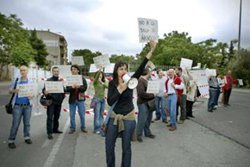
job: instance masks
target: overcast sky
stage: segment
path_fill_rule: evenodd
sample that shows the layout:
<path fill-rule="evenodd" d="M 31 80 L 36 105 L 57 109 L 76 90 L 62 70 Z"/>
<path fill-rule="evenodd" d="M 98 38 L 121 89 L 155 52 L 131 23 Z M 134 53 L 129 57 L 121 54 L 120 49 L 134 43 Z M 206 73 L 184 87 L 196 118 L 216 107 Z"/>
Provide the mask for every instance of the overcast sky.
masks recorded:
<path fill-rule="evenodd" d="M 139 42 L 137 17 L 157 19 L 159 28 L 159 36 L 162 37 L 164 33 L 168 33 L 175 30 L 188 32 L 192 38 L 193 42 L 197 42 L 211 38 L 214 38 L 221 42 L 228 42 L 233 39 L 237 39 L 238 35 L 239 5 L 240 0 L 0 0 L 0 12 L 7 15 L 12 14 L 16 14 L 23 22 L 25 28 L 34 29 L 45 30 L 49 29 L 54 32 L 62 34 L 66 39 L 68 43 L 68 49 L 70 54 L 74 49 L 83 49 L 87 48 L 93 51 L 99 51 L 110 54 L 121 54 L 121 53 L 134 55 L 140 52 L 143 46 Z M 250 0 L 243 0 L 242 25 L 242 47 L 250 48 Z"/>

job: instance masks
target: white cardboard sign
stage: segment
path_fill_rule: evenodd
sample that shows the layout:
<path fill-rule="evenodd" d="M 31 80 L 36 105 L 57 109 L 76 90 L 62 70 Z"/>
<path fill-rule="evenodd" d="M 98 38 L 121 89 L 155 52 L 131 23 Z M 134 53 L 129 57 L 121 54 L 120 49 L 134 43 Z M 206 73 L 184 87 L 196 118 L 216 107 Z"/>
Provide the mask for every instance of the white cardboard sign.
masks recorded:
<path fill-rule="evenodd" d="M 75 64 L 80 66 L 84 66 L 84 61 L 82 56 L 72 56 L 72 65 Z"/>
<path fill-rule="evenodd" d="M 159 36 L 158 35 L 158 21 L 154 19 L 138 18 L 139 35 L 139 41 L 140 43 L 147 42 L 151 40 L 158 40 Z"/>
<path fill-rule="evenodd" d="M 69 65 L 56 65 L 52 66 L 51 70 L 53 67 L 58 67 L 59 69 L 59 75 L 62 76 L 71 75 L 72 73 L 71 72 L 71 68 L 70 70 L 71 66 Z M 52 71 L 51 72 L 52 74 Z"/>
<path fill-rule="evenodd" d="M 240 86 L 243 86 L 243 80 L 242 79 L 238 79 L 238 82 Z"/>
<path fill-rule="evenodd" d="M 17 89 L 19 89 L 18 96 L 19 97 L 25 97 L 32 96 L 36 96 L 37 90 L 37 84 L 35 83 L 28 83 L 26 84 L 19 84 L 17 85 Z"/>
<path fill-rule="evenodd" d="M 180 68 L 181 67 L 184 71 L 187 67 L 187 69 L 191 69 L 192 67 L 193 60 L 192 60 L 185 58 L 181 58 Z"/>
<path fill-rule="evenodd" d="M 208 77 L 212 76 L 216 76 L 216 69 L 206 69 L 206 74 Z"/>
<path fill-rule="evenodd" d="M 160 87 L 160 82 L 156 81 L 148 81 L 147 89 L 146 93 L 159 93 Z"/>
<path fill-rule="evenodd" d="M 82 78 L 82 76 L 80 75 L 68 75 L 64 78 L 66 78 L 66 85 L 69 86 L 73 86 L 74 84 L 77 85 L 83 85 Z"/>
<path fill-rule="evenodd" d="M 45 83 L 45 87 L 46 91 L 48 91 L 50 93 L 64 93 L 63 82 L 53 81 L 46 81 Z"/>
<path fill-rule="evenodd" d="M 109 64 L 111 65 L 105 67 L 104 72 L 107 73 L 113 73 L 114 68 L 115 64 L 113 63 Z"/>
<path fill-rule="evenodd" d="M 209 96 L 209 90 L 208 79 L 206 73 L 206 71 L 204 70 L 192 70 L 194 71 L 190 71 L 191 76 L 192 74 L 193 79 L 197 81 L 197 85 L 201 95 L 201 97 L 205 97 L 208 98 Z"/>
<path fill-rule="evenodd" d="M 92 64 L 91 63 L 89 72 L 91 73 L 95 73 L 97 70 L 98 72 L 98 70 L 95 65 L 96 64 Z"/>
<path fill-rule="evenodd" d="M 93 58 L 94 63 L 97 69 L 98 68 L 99 69 L 101 67 L 105 67 L 110 65 L 110 61 L 108 55 L 101 55 L 103 56 L 98 56 Z"/>

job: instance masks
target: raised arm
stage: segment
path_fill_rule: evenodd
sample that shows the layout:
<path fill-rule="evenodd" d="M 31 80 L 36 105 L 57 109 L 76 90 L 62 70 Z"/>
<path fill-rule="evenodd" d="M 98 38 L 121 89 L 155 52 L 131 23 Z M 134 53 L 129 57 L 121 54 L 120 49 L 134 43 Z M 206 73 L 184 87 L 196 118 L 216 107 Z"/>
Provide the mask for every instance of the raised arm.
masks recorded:
<path fill-rule="evenodd" d="M 152 41 L 150 41 L 150 50 L 146 56 L 146 57 L 141 64 L 132 77 L 139 79 L 139 78 L 141 75 L 147 63 L 150 59 L 152 57 L 152 53 L 153 53 L 156 47 L 156 42 Z"/>

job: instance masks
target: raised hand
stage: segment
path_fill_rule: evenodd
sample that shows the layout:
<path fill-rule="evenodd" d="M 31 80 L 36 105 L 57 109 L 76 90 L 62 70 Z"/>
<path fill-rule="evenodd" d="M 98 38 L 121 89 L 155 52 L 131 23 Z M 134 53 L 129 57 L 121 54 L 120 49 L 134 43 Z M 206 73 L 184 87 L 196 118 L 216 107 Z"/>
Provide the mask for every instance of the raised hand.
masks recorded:
<path fill-rule="evenodd" d="M 153 53 L 156 47 L 157 43 L 155 41 L 151 40 L 150 43 L 150 50 L 146 56 L 149 60 L 152 56 L 152 52 Z"/>

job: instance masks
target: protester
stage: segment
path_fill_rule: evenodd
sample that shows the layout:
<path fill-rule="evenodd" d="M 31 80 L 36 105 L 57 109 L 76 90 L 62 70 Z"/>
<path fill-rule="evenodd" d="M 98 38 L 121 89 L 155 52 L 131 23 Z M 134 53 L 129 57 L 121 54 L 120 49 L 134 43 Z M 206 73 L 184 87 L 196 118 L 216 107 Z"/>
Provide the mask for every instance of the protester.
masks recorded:
<path fill-rule="evenodd" d="M 46 99 L 50 99 L 52 100 L 52 104 L 47 107 L 47 131 L 48 139 L 53 139 L 52 133 L 57 133 L 59 134 L 63 132 L 59 130 L 58 129 L 59 125 L 59 121 L 61 110 L 63 100 L 65 96 L 64 97 L 64 93 L 49 93 L 44 87 L 43 92 L 46 96 Z M 52 75 L 54 75 L 50 78 L 46 80 L 48 81 L 61 82 L 63 81 L 59 79 L 59 68 L 57 67 L 53 67 L 52 70 Z"/>
<path fill-rule="evenodd" d="M 140 80 L 139 78 L 137 89 L 137 93 L 138 97 L 137 102 L 139 112 L 138 116 L 137 127 L 137 139 L 139 142 L 143 142 L 142 137 L 143 131 L 144 129 L 144 133 L 145 137 L 154 138 L 155 138 L 155 135 L 152 134 L 150 129 L 150 125 L 152 118 L 152 111 L 149 110 L 149 107 L 147 102 L 155 98 L 155 95 L 151 93 L 146 93 L 147 87 L 148 82 L 147 81 L 151 74 L 151 70 L 150 68 L 146 68 L 141 75 Z"/>
<path fill-rule="evenodd" d="M 209 86 L 209 93 L 208 108 L 208 112 L 214 112 L 212 111 L 216 109 L 215 106 L 215 100 L 217 91 L 219 88 L 219 84 L 217 78 L 214 76 L 209 76 L 208 82 Z"/>
<path fill-rule="evenodd" d="M 179 67 L 177 70 L 177 75 L 180 77 L 181 81 L 184 85 L 184 87 L 180 97 L 178 100 L 177 105 L 177 116 L 178 114 L 178 110 L 180 105 L 181 111 L 180 120 L 178 122 L 179 124 L 183 124 L 186 118 L 186 109 L 187 93 L 187 89 L 189 85 L 189 82 L 192 78 L 188 71 L 188 69 L 185 69 L 185 73 L 182 72 L 182 68 Z"/>
<path fill-rule="evenodd" d="M 170 114 L 170 124 L 166 125 L 168 126 L 170 131 L 173 131 L 177 129 L 177 117 L 176 113 L 177 101 L 177 96 L 180 97 L 182 93 L 182 89 L 184 88 L 184 84 L 181 81 L 180 76 L 179 78 L 176 74 L 175 76 L 175 71 L 172 69 L 171 68 L 168 72 L 168 74 L 169 78 L 167 79 L 165 84 L 166 90 L 166 95 L 168 98 L 168 107 Z"/>
<path fill-rule="evenodd" d="M 197 81 L 193 80 L 190 80 L 190 82 L 189 86 L 187 90 L 187 96 L 186 107 L 187 113 L 186 118 L 189 119 L 189 117 L 194 118 L 195 118 L 193 114 L 193 105 L 197 96 Z"/>
<path fill-rule="evenodd" d="M 93 85 L 94 85 L 94 89 L 95 93 L 94 98 L 93 100 L 95 101 L 94 114 L 94 133 L 100 134 L 101 127 L 103 123 L 103 114 L 105 107 L 105 89 L 108 88 L 108 84 L 105 79 L 105 75 L 101 67 L 98 72 L 95 73 Z"/>
<path fill-rule="evenodd" d="M 166 109 L 165 105 L 166 105 L 165 103 L 166 99 L 164 95 L 166 91 L 165 90 L 165 83 L 167 78 L 163 76 L 163 72 L 162 69 L 158 69 L 160 70 L 157 70 L 158 79 L 157 80 L 160 84 L 160 88 L 159 92 L 156 97 L 155 99 L 156 105 L 156 116 L 155 121 L 160 120 L 160 118 L 162 118 L 162 122 L 167 123 L 167 118 L 165 110 Z"/>
<path fill-rule="evenodd" d="M 33 144 L 30 138 L 30 121 L 32 106 L 32 96 L 24 97 L 19 97 L 18 93 L 19 91 L 18 86 L 14 90 L 15 85 L 20 85 L 25 84 L 31 83 L 32 81 L 28 79 L 28 67 L 24 65 L 20 66 L 20 71 L 21 77 L 18 78 L 13 81 L 10 87 L 10 93 L 15 95 L 12 101 L 13 110 L 12 117 L 12 124 L 9 137 L 8 143 L 8 147 L 12 149 L 16 148 L 15 141 L 18 129 L 22 118 L 23 118 L 23 130 L 25 143 L 29 144 Z"/>
<path fill-rule="evenodd" d="M 132 152 L 131 149 L 131 142 L 135 129 L 136 124 L 135 117 L 133 102 L 133 91 L 127 87 L 127 83 L 124 83 L 122 76 L 127 73 L 128 67 L 127 63 L 120 61 L 115 64 L 113 75 L 113 80 L 109 82 L 108 94 L 108 98 L 107 100 L 109 105 L 111 106 L 115 105 L 113 110 L 108 121 L 107 130 L 105 141 L 106 149 L 106 162 L 108 167 L 115 167 L 115 145 L 118 134 L 120 134 L 122 139 L 122 158 L 121 167 L 130 167 L 131 165 Z M 148 61 L 151 57 L 154 50 L 155 50 L 156 44 L 155 42 L 151 41 L 150 42 L 151 49 L 139 67 L 133 75 L 132 78 L 136 78 L 139 79 Z"/>
<path fill-rule="evenodd" d="M 218 73 L 217 72 L 216 78 L 218 82 L 218 86 L 215 97 L 214 101 L 215 99 L 214 104 L 215 104 L 214 108 L 218 108 L 218 105 L 219 97 L 222 91 L 223 81 L 222 83 L 221 75 Z"/>
<path fill-rule="evenodd" d="M 65 91 L 70 93 L 69 97 L 70 113 L 70 129 L 69 134 L 73 134 L 74 133 L 76 128 L 75 121 L 75 117 L 76 107 L 78 107 L 78 113 L 80 117 L 81 125 L 81 130 L 83 133 L 87 133 L 88 131 L 86 130 L 85 123 L 85 97 L 84 92 L 85 92 L 87 88 L 87 84 L 86 80 L 82 75 L 82 81 L 83 85 L 79 85 L 75 84 L 72 86 L 67 86 Z M 72 75 L 80 75 L 80 68 L 76 65 L 72 65 L 71 68 Z"/>
<path fill-rule="evenodd" d="M 230 106 L 229 101 L 229 100 L 231 93 L 233 85 L 233 79 L 231 75 L 231 71 L 229 70 L 226 75 L 225 78 L 225 83 L 226 81 L 224 88 L 224 105 L 225 107 Z"/>

